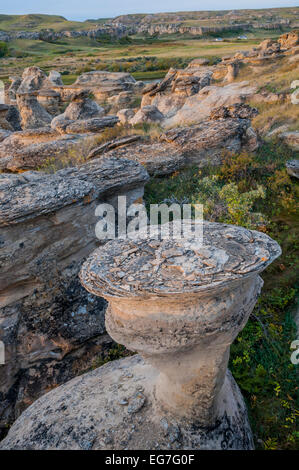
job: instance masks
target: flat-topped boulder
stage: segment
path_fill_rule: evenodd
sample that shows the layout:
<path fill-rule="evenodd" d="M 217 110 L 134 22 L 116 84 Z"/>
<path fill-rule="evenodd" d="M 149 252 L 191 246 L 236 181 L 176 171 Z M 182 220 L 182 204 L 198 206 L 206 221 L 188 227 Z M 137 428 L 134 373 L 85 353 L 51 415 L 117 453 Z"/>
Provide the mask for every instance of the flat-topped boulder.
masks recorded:
<path fill-rule="evenodd" d="M 94 371 L 77 378 L 42 397 L 22 414 L 0 445 L 0 449 L 133 449 L 253 449 L 253 441 L 245 404 L 239 389 L 228 369 L 229 346 L 246 323 L 254 306 L 263 283 L 259 275 L 281 252 L 279 245 L 265 234 L 230 225 L 203 222 L 203 240 L 194 234 L 181 238 L 161 238 L 149 235 L 145 238 L 146 227 L 141 238 L 111 240 L 103 247 L 94 251 L 82 267 L 80 277 L 83 286 L 92 294 L 103 296 L 109 303 L 106 315 L 106 328 L 115 340 L 140 354 L 107 364 Z M 174 231 L 173 222 L 169 228 Z"/>
<path fill-rule="evenodd" d="M 95 252 L 84 265 L 80 274 L 83 283 L 88 290 L 96 295 L 100 293 L 107 298 L 114 297 L 145 297 L 149 295 L 167 295 L 173 293 L 193 293 L 208 291 L 226 286 L 233 281 L 237 281 L 257 274 L 264 270 L 281 252 L 277 242 L 261 232 L 248 230 L 240 227 L 229 225 L 207 222 L 203 222 L 203 241 L 194 237 L 178 239 L 170 237 L 163 240 L 151 238 L 150 227 L 147 228 L 148 235 L 146 239 L 136 240 L 114 240 L 107 243 L 104 248 Z"/>
<path fill-rule="evenodd" d="M 163 115 L 156 106 L 151 105 L 148 105 L 141 107 L 134 116 L 130 119 L 129 124 L 134 125 L 142 123 L 154 123 L 154 122 L 158 123 L 162 121 L 164 117 Z"/>
<path fill-rule="evenodd" d="M 0 402 L 0 426 L 5 426 L 12 423 L 23 410 L 36 399 L 50 389 L 89 369 L 97 356 L 104 358 L 106 353 L 112 346 L 112 341 L 105 332 L 104 321 L 105 301 L 87 294 L 78 281 L 78 272 L 84 259 L 102 243 L 96 238 L 95 227 L 98 220 L 95 210 L 99 203 L 108 202 L 114 205 L 118 195 L 126 195 L 129 205 L 142 197 L 144 185 L 149 180 L 145 168 L 133 161 L 109 158 L 90 162 L 77 167 L 65 168 L 54 173 L 32 172 L 0 174 L 0 287 L 0 339 L 5 343 L 6 363 L 1 365 Z"/>

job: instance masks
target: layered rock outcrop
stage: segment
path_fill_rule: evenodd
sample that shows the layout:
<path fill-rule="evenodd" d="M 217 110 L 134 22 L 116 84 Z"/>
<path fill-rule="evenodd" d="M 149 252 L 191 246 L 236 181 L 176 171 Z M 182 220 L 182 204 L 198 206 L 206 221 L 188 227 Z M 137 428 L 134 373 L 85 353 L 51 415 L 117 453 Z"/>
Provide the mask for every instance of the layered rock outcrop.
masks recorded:
<path fill-rule="evenodd" d="M 79 93 L 82 91 L 87 90 L 93 94 L 98 103 L 105 102 L 110 97 L 117 95 L 122 92 L 127 91 L 133 91 L 138 92 L 141 88 L 139 83 L 128 73 L 99 71 L 94 71 L 90 72 L 84 73 L 78 77 L 74 84 L 66 86 L 54 88 L 55 90 L 59 92 L 63 101 L 69 101 L 71 97 L 74 93 Z"/>
<path fill-rule="evenodd" d="M 63 119 L 54 121 L 53 128 L 49 126 L 12 133 L 0 143 L 0 169 L 12 171 L 39 169 L 44 168 L 45 170 L 53 165 L 56 169 L 70 163 L 75 164 L 82 163 L 92 149 L 97 146 L 97 134 L 104 130 L 105 128 L 114 126 L 118 121 L 117 116 L 109 116 L 101 118 L 94 118 L 82 120 L 69 120 Z"/>
<path fill-rule="evenodd" d="M 96 158 L 102 155 L 106 157 L 118 157 L 131 159 L 140 163 L 145 166 L 150 175 L 166 175 L 183 168 L 192 165 L 203 167 L 211 165 L 220 165 L 225 151 L 236 153 L 242 150 L 255 151 L 259 144 L 258 138 L 251 126 L 250 117 L 256 114 L 256 110 L 245 105 L 239 105 L 226 108 L 217 108 L 211 118 L 192 126 L 175 128 L 161 133 L 158 139 L 153 142 L 145 137 L 121 139 L 116 139 L 101 146 L 98 151 L 96 146 L 89 154 L 88 158 Z"/>
<path fill-rule="evenodd" d="M 104 321 L 105 302 L 87 293 L 79 285 L 78 272 L 85 257 L 100 244 L 95 235 L 95 207 L 102 202 L 110 202 L 114 205 L 116 195 L 126 195 L 129 204 L 142 197 L 144 184 L 149 179 L 146 170 L 135 162 L 114 158 L 99 160 L 76 167 L 61 170 L 52 175 L 34 172 L 19 174 L 0 174 L 0 223 L 1 227 L 0 244 L 0 339 L 5 343 L 6 363 L 1 366 L 0 389 L 0 422 L 3 427 L 15 419 L 23 409 L 48 390 L 68 380 L 92 365 L 94 358 L 98 355 L 104 356 L 106 350 L 111 344 L 111 339 L 105 334 Z"/>
<path fill-rule="evenodd" d="M 11 429 L 7 437 L 0 445 L 2 449 L 151 449 L 253 449 L 253 442 L 245 405 L 239 389 L 227 368 L 229 357 L 229 346 L 245 325 L 258 297 L 263 283 L 259 275 L 281 252 L 279 245 L 264 234 L 239 227 L 204 222 L 203 227 L 203 240 L 191 234 L 182 239 L 163 239 L 151 238 L 128 240 L 113 240 L 94 252 L 83 266 L 80 274 L 81 282 L 90 293 L 102 296 L 109 302 L 106 318 L 106 327 L 112 337 L 143 357 L 137 356 L 114 362 L 76 379 L 44 396 L 23 413 Z"/>

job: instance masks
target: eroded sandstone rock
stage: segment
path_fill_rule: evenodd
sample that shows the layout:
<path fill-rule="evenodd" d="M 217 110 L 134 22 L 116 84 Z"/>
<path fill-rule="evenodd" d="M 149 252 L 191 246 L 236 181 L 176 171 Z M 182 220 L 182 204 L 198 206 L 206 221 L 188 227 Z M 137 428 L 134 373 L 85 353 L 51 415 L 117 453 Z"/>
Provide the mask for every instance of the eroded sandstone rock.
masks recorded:
<path fill-rule="evenodd" d="M 299 151 L 299 131 L 294 131 L 290 132 L 284 132 L 281 134 L 280 135 L 280 139 L 281 139 L 289 146 L 293 149 Z"/>
<path fill-rule="evenodd" d="M 119 110 L 117 113 L 117 115 L 120 121 L 120 123 L 124 124 L 128 124 L 131 118 L 133 118 L 134 114 L 135 114 L 134 110 L 130 108 L 126 108 Z"/>
<path fill-rule="evenodd" d="M 59 115 L 60 113 L 59 102 L 60 104 L 60 95 L 56 91 L 48 89 L 44 89 L 40 91 L 39 92 L 37 98 L 39 103 L 43 106 L 50 115 L 55 116 Z"/>
<path fill-rule="evenodd" d="M 298 30 L 296 31 L 292 31 L 281 35 L 278 41 L 283 48 L 291 48 L 299 45 L 299 32 Z"/>
<path fill-rule="evenodd" d="M 8 105 L 0 103 L 0 129 L 9 131 L 13 131 L 14 130 L 10 123 L 8 122 L 6 118 L 9 107 Z"/>
<path fill-rule="evenodd" d="M 190 165 L 196 165 L 199 167 L 203 167 L 211 165 L 220 165 L 225 151 L 236 153 L 243 149 L 254 151 L 258 146 L 258 139 L 256 133 L 251 127 L 249 119 L 231 118 L 220 119 L 218 115 L 217 120 L 206 120 L 196 125 L 185 127 L 175 128 L 161 134 L 160 138 L 154 142 L 146 141 L 136 142 L 110 150 L 106 150 L 104 155 L 108 157 L 112 156 L 132 159 L 140 163 L 145 166 L 150 175 L 166 175 Z M 239 110 L 240 115 L 248 114 L 249 112 L 246 107 L 241 111 L 242 107 L 240 105 Z M 231 112 L 237 114 L 237 108 L 232 108 Z"/>
<path fill-rule="evenodd" d="M 16 76 L 12 76 L 8 78 L 11 82 L 8 92 L 9 101 L 10 100 L 14 102 L 16 99 L 16 93 L 20 85 L 22 80 L 21 77 Z"/>
<path fill-rule="evenodd" d="M 83 92 L 75 93 L 72 97 L 71 102 L 63 114 L 63 118 L 71 120 L 83 119 L 87 119 L 95 117 L 102 117 L 104 114 L 104 109 L 100 106 L 94 101 L 90 97 L 90 93 L 87 91 L 81 91 Z"/>
<path fill-rule="evenodd" d="M 245 325 L 258 297 L 262 284 L 259 274 L 281 253 L 278 244 L 265 234 L 234 226 L 204 222 L 203 227 L 203 242 L 196 237 L 163 240 L 150 237 L 136 240 L 113 240 L 94 252 L 84 264 L 80 273 L 81 282 L 91 294 L 104 296 L 109 302 L 106 318 L 107 329 L 116 340 L 142 355 L 114 362 L 75 379 L 41 398 L 23 413 L 0 445 L 2 449 L 152 449 L 253 449 L 253 442 L 245 405 L 240 392 L 227 368 L 230 344 Z"/>
<path fill-rule="evenodd" d="M 163 127 L 172 127 L 180 125 L 193 124 L 198 123 L 208 118 L 213 110 L 221 106 L 230 106 L 237 103 L 242 103 L 256 92 L 256 87 L 252 86 L 247 82 L 238 82 L 223 86 L 215 86 L 217 85 L 206 86 L 195 95 L 186 99 L 183 105 L 172 117 L 166 118 L 163 122 Z"/>
<path fill-rule="evenodd" d="M 296 160 L 291 160 L 286 163 L 286 166 L 287 172 L 289 175 L 294 177 L 298 179 L 299 177 L 299 161 L 298 159 Z"/>
<path fill-rule="evenodd" d="M 21 123 L 22 129 L 36 129 L 50 124 L 52 117 L 46 110 L 38 101 L 36 92 L 27 92 L 19 93 L 18 91 L 17 98 L 17 104 L 21 118 Z"/>
<path fill-rule="evenodd" d="M 111 343 L 111 339 L 105 334 L 104 323 L 105 302 L 88 294 L 79 285 L 77 275 L 83 259 L 100 244 L 95 235 L 95 225 L 98 219 L 95 215 L 95 207 L 103 201 L 114 203 L 116 195 L 126 194 L 130 203 L 142 197 L 144 185 L 148 178 L 146 170 L 137 163 L 122 159 L 102 159 L 74 168 L 67 168 L 52 174 L 33 172 L 0 175 L 0 224 L 1 228 L 0 243 L 0 339 L 5 342 L 6 364 L 1 369 L 0 392 L 0 422 L 4 426 L 14 420 L 23 409 L 48 390 L 80 373 L 91 365 L 96 355 L 104 353 Z"/>
<path fill-rule="evenodd" d="M 39 90 L 43 87 L 44 83 L 47 79 L 47 75 L 40 68 L 36 66 L 32 66 L 24 69 L 22 76 L 22 80 L 20 85 L 16 92 L 19 94 L 24 93 L 28 93 Z"/>
<path fill-rule="evenodd" d="M 134 125 L 142 123 L 158 123 L 162 121 L 164 117 L 162 113 L 160 112 L 156 106 L 148 105 L 140 108 L 134 116 L 130 119 L 129 124 Z"/>

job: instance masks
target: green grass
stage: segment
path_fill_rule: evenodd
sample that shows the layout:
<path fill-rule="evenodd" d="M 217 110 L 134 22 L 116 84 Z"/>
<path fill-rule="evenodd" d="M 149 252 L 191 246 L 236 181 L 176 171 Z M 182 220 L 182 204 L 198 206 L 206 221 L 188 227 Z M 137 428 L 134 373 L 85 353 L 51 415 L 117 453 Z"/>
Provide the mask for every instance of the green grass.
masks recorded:
<path fill-rule="evenodd" d="M 231 347 L 230 368 L 247 402 L 256 447 L 260 449 L 299 449 L 299 434 L 296 425 L 299 416 L 298 367 L 291 363 L 290 358 L 292 351 L 289 346 L 296 336 L 296 329 L 292 315 L 299 293 L 298 277 L 299 271 L 299 230 L 298 207 L 299 185 L 298 180 L 289 178 L 285 169 L 285 162 L 289 159 L 299 157 L 299 152 L 294 152 L 275 140 L 262 146 L 255 154 L 225 155 L 223 165 L 219 168 L 208 168 L 199 171 L 196 167 L 181 172 L 177 172 L 166 178 L 152 178 L 146 187 L 145 198 L 147 206 L 152 203 L 160 203 L 166 199 L 174 198 L 178 201 L 203 202 L 205 219 L 236 224 L 240 215 L 245 217 L 243 225 L 265 232 L 277 241 L 282 246 L 282 255 L 262 275 L 265 283 L 260 297 L 248 322 Z M 246 207 L 242 201 L 242 195 L 256 190 L 259 184 L 263 189 L 266 197 L 255 197 L 252 204 Z M 223 189 L 231 185 L 235 188 L 234 199 L 221 197 Z M 262 216 L 262 223 L 255 217 L 256 213 Z"/>
<path fill-rule="evenodd" d="M 137 80 L 149 80 L 160 79 L 164 78 L 164 77 L 168 71 L 168 68 L 167 70 L 147 71 L 134 72 L 132 73 L 133 77 Z"/>

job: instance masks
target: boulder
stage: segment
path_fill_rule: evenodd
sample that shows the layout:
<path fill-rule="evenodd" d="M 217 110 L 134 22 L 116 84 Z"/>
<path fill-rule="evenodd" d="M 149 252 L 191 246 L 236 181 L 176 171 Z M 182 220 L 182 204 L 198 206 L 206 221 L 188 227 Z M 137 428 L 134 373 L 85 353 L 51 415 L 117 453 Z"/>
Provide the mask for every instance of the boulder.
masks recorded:
<path fill-rule="evenodd" d="M 145 166 L 149 174 L 156 176 L 168 175 L 185 167 L 195 165 L 200 168 L 215 165 L 221 164 L 224 151 L 228 151 L 234 153 L 238 153 L 242 149 L 251 151 L 256 149 L 258 145 L 257 135 L 251 127 L 249 119 L 227 118 L 228 119 L 207 120 L 195 125 L 188 127 L 175 128 L 168 131 L 161 135 L 158 141 L 151 142 L 146 140 L 134 142 L 127 145 L 112 149 L 105 149 L 104 157 L 118 157 L 131 159 L 140 163 Z"/>
<path fill-rule="evenodd" d="M 63 91 L 64 99 L 67 99 L 71 94 L 86 90 L 91 91 L 98 102 L 105 102 L 109 97 L 117 95 L 123 91 L 131 91 L 140 92 L 144 84 L 138 82 L 128 73 L 100 71 L 91 71 L 83 74 L 79 76 L 74 84 L 63 87 Z"/>
<path fill-rule="evenodd" d="M 287 49 L 292 48 L 299 45 L 299 30 L 295 30 L 281 35 L 278 41 L 282 48 L 286 48 Z"/>
<path fill-rule="evenodd" d="M 16 93 L 22 81 L 21 77 L 15 76 L 10 76 L 9 79 L 11 82 L 10 86 L 8 90 L 8 97 L 10 101 L 15 101 L 16 99 Z"/>
<path fill-rule="evenodd" d="M 299 177 L 299 160 L 297 159 L 293 160 L 291 160 L 286 163 L 286 166 L 287 172 L 289 175 L 298 179 Z"/>
<path fill-rule="evenodd" d="M 256 87 L 251 85 L 247 82 L 237 82 L 224 86 L 215 86 L 217 85 L 206 86 L 195 95 L 191 97 L 186 98 L 185 102 L 181 108 L 171 117 L 164 119 L 162 125 L 165 127 L 174 127 L 180 125 L 184 125 L 187 123 L 194 124 L 203 121 L 208 118 L 213 110 L 221 106 L 230 106 L 236 103 L 241 103 L 256 93 Z"/>
<path fill-rule="evenodd" d="M 135 95 L 130 91 L 124 91 L 120 93 L 112 96 L 107 99 L 107 102 L 113 106 L 124 108 L 124 107 L 128 107 L 133 103 L 135 99 Z"/>
<path fill-rule="evenodd" d="M 199 70 L 191 68 L 187 68 L 183 70 L 170 69 L 165 78 L 160 83 L 151 84 L 144 88 L 141 106 L 153 105 L 157 107 L 161 113 L 163 113 L 165 117 L 170 118 L 183 106 L 187 98 L 197 94 L 202 89 L 210 84 L 212 73 L 211 69 L 204 68 Z"/>
<path fill-rule="evenodd" d="M 21 125 L 21 117 L 18 109 L 17 106 L 13 105 L 9 105 L 8 110 L 6 115 L 6 119 L 10 124 L 13 127 L 14 131 L 20 131 L 22 130 Z"/>
<path fill-rule="evenodd" d="M 107 127 L 113 126 L 118 122 L 118 118 L 113 116 L 108 116 L 105 118 L 95 118 L 88 120 L 68 121 L 58 122 L 56 128 L 47 127 L 35 129 L 29 129 L 21 132 L 17 132 L 4 139 L 0 145 L 0 169 L 5 170 L 13 171 L 38 169 L 49 166 L 57 169 L 71 162 L 74 164 L 83 162 L 92 149 L 98 146 L 97 135 L 94 133 L 101 131 Z"/>
<path fill-rule="evenodd" d="M 132 119 L 135 113 L 133 109 L 129 108 L 124 108 L 126 109 L 122 109 L 117 112 L 117 117 L 118 117 L 121 124 L 128 124 L 130 120 L 131 119 Z"/>
<path fill-rule="evenodd" d="M 81 92 L 73 94 L 71 102 L 63 114 L 64 118 L 71 120 L 83 119 L 87 119 L 95 117 L 100 117 L 104 115 L 104 109 L 100 106 L 94 101 L 90 97 L 90 93 L 86 90 Z"/>
<path fill-rule="evenodd" d="M 214 120 L 221 119 L 232 118 L 247 119 L 251 119 L 256 116 L 258 112 L 257 108 L 254 108 L 244 103 L 236 103 L 230 106 L 220 106 L 219 108 L 213 109 L 209 117 Z"/>
<path fill-rule="evenodd" d="M 60 115 L 53 119 L 51 123 L 51 128 L 62 134 L 75 134 L 96 133 L 107 127 L 112 127 L 117 124 L 119 120 L 117 116 L 106 116 L 99 118 L 98 117 L 87 119 L 70 120 L 64 119 Z"/>
<path fill-rule="evenodd" d="M 21 118 L 21 125 L 23 129 L 34 129 L 42 127 L 51 123 L 52 117 L 39 103 L 37 99 L 37 92 L 32 92 L 17 93 L 17 103 Z"/>
<path fill-rule="evenodd" d="M 0 422 L 4 429 L 31 403 L 49 390 L 90 368 L 97 357 L 103 358 L 113 343 L 105 332 L 104 322 L 105 301 L 87 293 L 80 285 L 77 274 L 83 261 L 100 243 L 95 234 L 95 225 L 99 219 L 95 216 L 95 208 L 102 202 L 111 202 L 114 206 L 117 195 L 126 195 L 129 204 L 142 197 L 144 184 L 149 180 L 146 170 L 136 162 L 111 158 L 92 161 L 79 167 L 66 168 L 53 174 L 46 174 L 42 172 L 27 172 L 20 174 L 0 174 L 0 181 L 0 287 L 0 340 L 5 343 L 6 362 L 1 368 L 0 395 Z"/>
<path fill-rule="evenodd" d="M 293 131 L 291 132 L 285 132 L 281 134 L 280 135 L 280 139 L 281 139 L 290 147 L 294 150 L 297 151 L 299 151 L 299 131 Z"/>
<path fill-rule="evenodd" d="M 142 107 L 141 107 L 134 116 L 130 119 L 129 124 L 134 125 L 142 123 L 153 123 L 158 122 L 158 123 L 162 121 L 164 117 L 163 115 L 156 106 L 149 105 Z"/>
<path fill-rule="evenodd" d="M 24 93 L 28 93 L 34 91 L 40 90 L 43 86 L 45 81 L 47 80 L 47 75 L 39 67 L 35 66 L 31 66 L 24 69 L 22 76 L 22 80 L 20 85 L 17 91 L 18 94 Z"/>
<path fill-rule="evenodd" d="M 227 65 L 227 72 L 225 77 L 224 80 L 225 81 L 229 83 L 233 82 L 237 77 L 238 76 L 239 68 L 239 62 L 237 61 L 232 61 L 231 63 Z"/>
<path fill-rule="evenodd" d="M 193 60 L 189 63 L 188 68 L 199 67 L 209 65 L 209 60 L 204 58 L 198 58 Z"/>
<path fill-rule="evenodd" d="M 48 84 L 50 85 L 63 86 L 63 82 L 61 78 L 61 74 L 57 71 L 53 70 L 51 70 L 47 79 Z"/>
<path fill-rule="evenodd" d="M 3 130 L 12 131 L 14 130 L 10 123 L 6 119 L 9 106 L 5 104 L 1 104 L 0 102 L 0 129 Z"/>
<path fill-rule="evenodd" d="M 55 116 L 59 115 L 60 113 L 59 102 L 60 104 L 60 95 L 56 91 L 49 89 L 44 89 L 40 90 L 37 97 L 38 101 L 46 110 L 50 115 Z"/>

